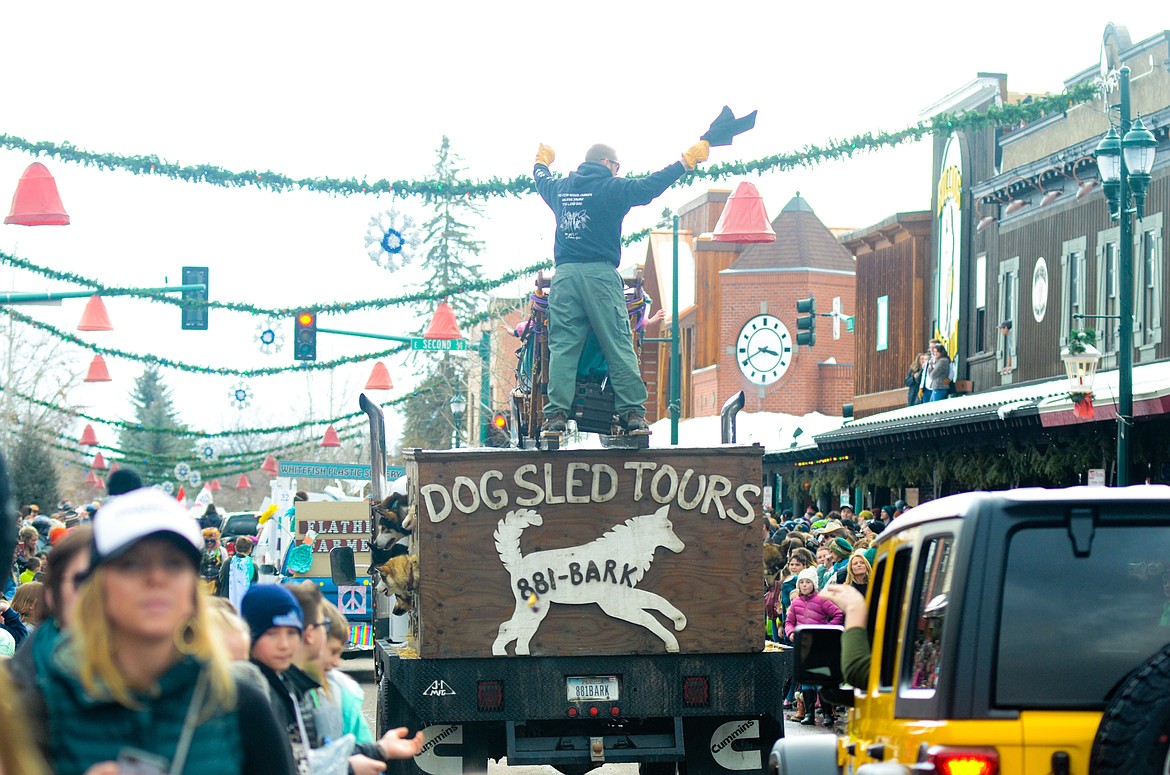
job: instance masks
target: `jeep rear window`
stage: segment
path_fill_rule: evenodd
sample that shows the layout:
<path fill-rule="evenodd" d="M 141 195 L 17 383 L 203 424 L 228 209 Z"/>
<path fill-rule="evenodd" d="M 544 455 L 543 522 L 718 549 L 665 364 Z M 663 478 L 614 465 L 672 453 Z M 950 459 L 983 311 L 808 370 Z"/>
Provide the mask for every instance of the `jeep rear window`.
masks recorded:
<path fill-rule="evenodd" d="M 1100 707 L 1124 677 L 1170 641 L 1170 585 L 1164 584 L 1164 577 L 1170 569 L 1170 530 L 1146 524 L 1096 524 L 1087 556 L 1077 558 L 1067 525 L 1026 527 L 1009 535 L 1001 607 L 995 683 L 995 705 L 1014 708 Z"/>

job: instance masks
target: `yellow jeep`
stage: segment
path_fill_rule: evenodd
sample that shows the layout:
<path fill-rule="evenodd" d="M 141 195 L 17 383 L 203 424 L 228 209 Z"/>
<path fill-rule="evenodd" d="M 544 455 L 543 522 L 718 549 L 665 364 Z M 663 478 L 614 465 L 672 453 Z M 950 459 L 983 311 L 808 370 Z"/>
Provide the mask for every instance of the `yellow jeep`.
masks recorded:
<path fill-rule="evenodd" d="M 950 496 L 918 506 L 892 523 L 879 538 L 867 599 L 870 664 L 864 686 L 841 686 L 841 627 L 797 628 L 796 681 L 819 686 L 840 704 L 851 705 L 845 734 L 806 736 L 778 740 L 770 756 L 769 773 L 810 775 L 930 772 L 963 775 L 1170 773 L 1170 491 L 1163 487 L 1031 489 Z"/>

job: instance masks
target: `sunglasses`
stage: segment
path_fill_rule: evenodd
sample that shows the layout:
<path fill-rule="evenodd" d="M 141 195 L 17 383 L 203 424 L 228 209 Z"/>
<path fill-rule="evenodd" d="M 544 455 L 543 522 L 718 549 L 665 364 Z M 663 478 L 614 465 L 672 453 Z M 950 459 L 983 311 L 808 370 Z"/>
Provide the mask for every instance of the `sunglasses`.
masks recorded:
<path fill-rule="evenodd" d="M 621 166 L 619 162 L 612 160 L 605 160 L 613 165 L 615 174 L 620 171 Z"/>
<path fill-rule="evenodd" d="M 324 618 L 321 622 L 317 623 L 312 623 L 306 626 L 306 630 L 315 627 L 320 627 L 327 630 L 332 623 L 332 620 L 329 618 Z"/>

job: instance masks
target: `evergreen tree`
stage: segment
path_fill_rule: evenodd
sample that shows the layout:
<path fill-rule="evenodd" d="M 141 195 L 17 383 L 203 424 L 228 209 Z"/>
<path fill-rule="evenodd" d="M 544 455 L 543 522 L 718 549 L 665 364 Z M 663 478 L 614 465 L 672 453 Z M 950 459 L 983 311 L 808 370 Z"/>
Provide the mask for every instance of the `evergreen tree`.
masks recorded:
<path fill-rule="evenodd" d="M 140 474 L 145 484 L 155 484 L 173 479 L 174 460 L 187 460 L 193 458 L 190 439 L 157 429 L 186 430 L 186 426 L 179 422 L 172 402 L 170 389 L 165 386 L 156 367 L 149 366 L 138 379 L 131 398 L 136 414 L 135 421 L 141 428 L 125 428 L 120 431 L 119 447 L 127 453 L 127 460 Z"/>
<path fill-rule="evenodd" d="M 436 294 L 482 279 L 481 266 L 473 260 L 483 251 L 483 243 L 472 238 L 473 228 L 468 221 L 482 216 L 482 206 L 474 200 L 454 194 L 454 184 L 463 170 L 460 157 L 451 150 L 449 137 L 443 136 L 430 180 L 439 182 L 442 193 L 429 202 L 435 213 L 423 225 L 425 253 L 421 266 L 426 273 L 426 290 Z M 403 408 L 405 420 L 402 448 L 449 448 L 453 442 L 455 426 L 449 403 L 456 391 L 466 393 L 466 356 L 428 354 L 424 367 L 425 376 L 417 394 Z M 461 328 L 487 305 L 484 292 L 458 292 L 447 297 Z M 435 302 L 426 302 L 418 317 L 426 323 L 432 319 Z"/>
<path fill-rule="evenodd" d="M 467 222 L 473 218 L 483 218 L 482 206 L 478 201 L 454 194 L 454 186 L 464 169 L 460 164 L 462 159 L 451 150 L 449 138 L 444 135 L 438 151 L 433 174 L 428 178 L 440 184 L 442 193 L 429 202 L 435 213 L 422 227 L 425 250 L 422 266 L 427 275 L 425 288 L 432 292 L 439 292 L 482 279 L 481 266 L 473 260 L 483 251 L 483 243 L 472 238 L 472 226 Z M 486 296 L 483 292 L 456 293 L 447 299 L 461 324 L 483 308 Z M 434 304 L 426 301 L 427 306 L 420 310 L 420 319 L 430 321 Z"/>
<path fill-rule="evenodd" d="M 44 440 L 42 429 L 26 424 L 21 428 L 9 462 L 10 482 L 15 503 L 19 506 L 37 503 L 42 513 L 50 514 L 60 501 L 57 471 L 57 463 Z"/>

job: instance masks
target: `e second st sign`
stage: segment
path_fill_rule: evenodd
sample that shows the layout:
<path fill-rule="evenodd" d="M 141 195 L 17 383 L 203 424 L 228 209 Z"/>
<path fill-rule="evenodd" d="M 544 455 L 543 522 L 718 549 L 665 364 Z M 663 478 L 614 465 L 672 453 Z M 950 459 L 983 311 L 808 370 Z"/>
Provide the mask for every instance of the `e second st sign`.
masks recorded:
<path fill-rule="evenodd" d="M 532 451 L 454 452 L 417 451 L 407 460 L 408 476 L 419 515 L 415 532 L 420 578 L 419 652 L 424 656 L 558 655 L 744 651 L 759 650 L 762 642 L 761 552 L 759 542 L 762 447 L 727 447 L 708 450 L 571 450 L 533 455 Z"/>

